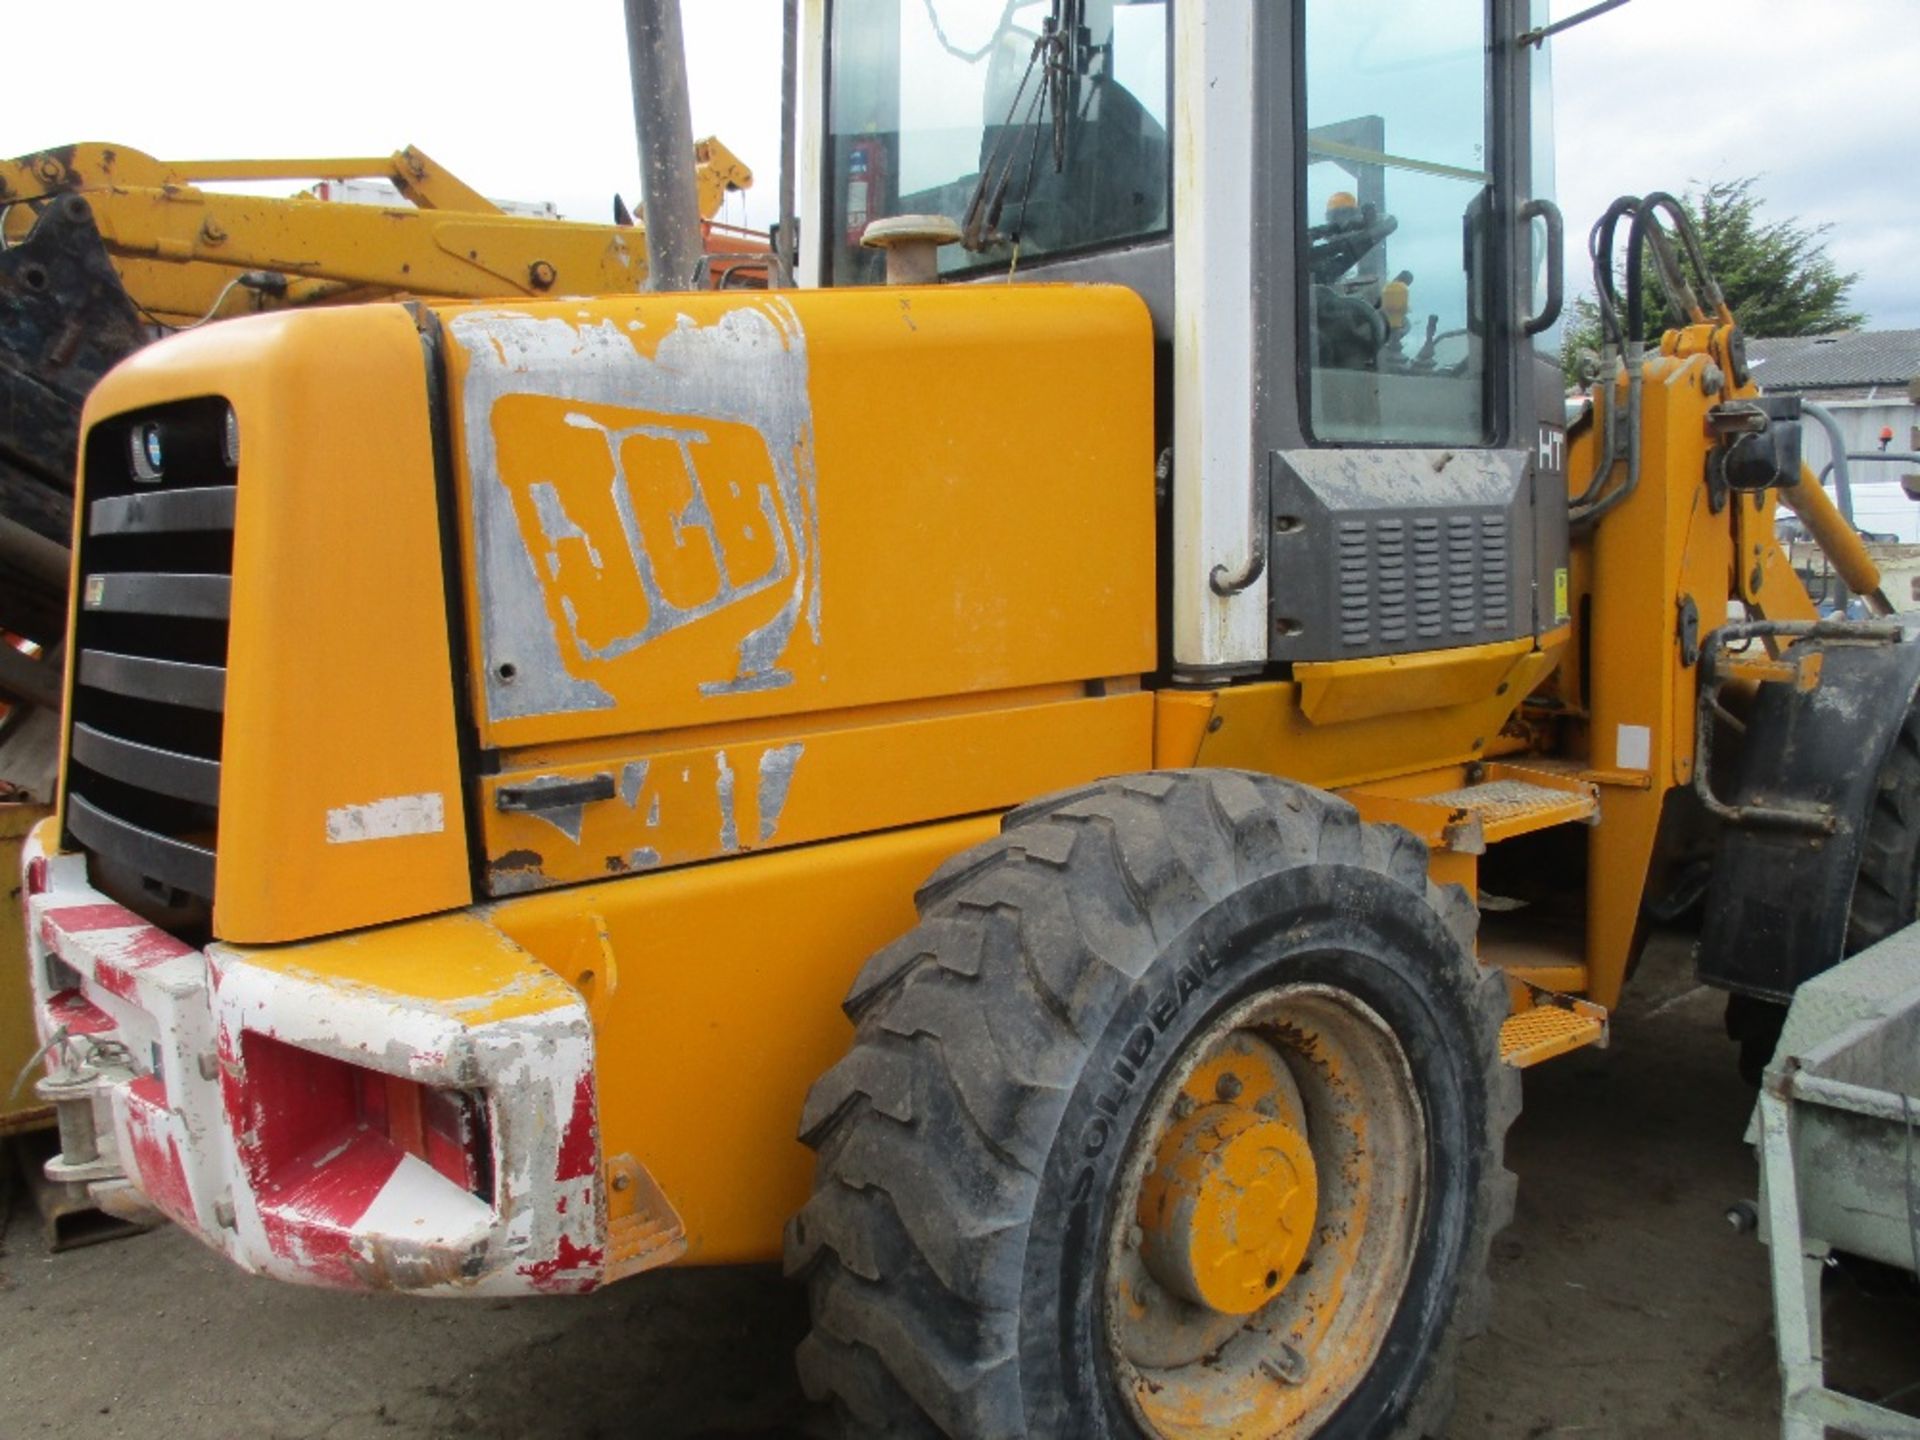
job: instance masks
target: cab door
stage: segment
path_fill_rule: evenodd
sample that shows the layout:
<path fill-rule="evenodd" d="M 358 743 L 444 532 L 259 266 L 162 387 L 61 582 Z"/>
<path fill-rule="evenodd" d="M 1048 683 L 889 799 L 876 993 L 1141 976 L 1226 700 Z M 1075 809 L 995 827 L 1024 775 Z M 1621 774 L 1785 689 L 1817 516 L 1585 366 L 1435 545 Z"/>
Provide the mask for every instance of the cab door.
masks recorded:
<path fill-rule="evenodd" d="M 1297 0 L 1268 11 L 1259 49 L 1271 69 L 1263 125 L 1265 209 L 1259 268 L 1270 278 L 1260 319 L 1256 435 L 1267 462 L 1270 659 L 1329 660 L 1485 644 L 1540 633 L 1563 621 L 1555 578 L 1566 566 L 1565 488 L 1558 437 L 1542 435 L 1545 378 L 1533 355 L 1550 295 L 1535 296 L 1533 257 L 1558 230 L 1549 197 L 1536 195 L 1528 153 L 1531 46 L 1524 44 L 1526 0 L 1425 0 L 1419 5 Z"/>

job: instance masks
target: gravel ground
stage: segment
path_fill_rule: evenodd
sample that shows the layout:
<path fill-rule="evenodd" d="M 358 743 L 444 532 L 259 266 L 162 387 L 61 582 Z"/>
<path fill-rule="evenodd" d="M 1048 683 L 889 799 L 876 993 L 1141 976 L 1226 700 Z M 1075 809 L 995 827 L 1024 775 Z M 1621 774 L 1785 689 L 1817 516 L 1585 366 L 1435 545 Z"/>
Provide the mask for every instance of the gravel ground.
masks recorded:
<path fill-rule="evenodd" d="M 800 1299 L 769 1271 L 667 1271 L 581 1299 L 440 1303 L 297 1290 L 241 1275 L 182 1234 L 168 1230 L 51 1257 L 43 1248 L 36 1219 L 16 1204 L 0 1252 L 0 1436 L 23 1437 L 333 1440 L 438 1436 L 585 1437 L 782 1436 L 796 1434 L 802 1410 L 788 1359 L 804 1323 Z M 1778 1432 L 1764 1250 L 1724 1224 L 1725 1205 L 1755 1191 L 1753 1159 L 1740 1140 L 1750 1102 L 1719 1029 L 1720 997 L 1691 986 L 1681 943 L 1656 946 L 1606 1052 L 1585 1052 L 1532 1071 L 1508 1158 L 1522 1179 L 1517 1222 L 1497 1244 L 1494 1328 L 1467 1350 L 1452 1440 L 1547 1440 L 1547 1436 L 1746 1440 Z M 1904 1293 L 1878 1298 L 1838 1275 L 1828 1289 L 1833 1378 L 1874 1397 L 1920 1381 L 1920 1303 Z"/>

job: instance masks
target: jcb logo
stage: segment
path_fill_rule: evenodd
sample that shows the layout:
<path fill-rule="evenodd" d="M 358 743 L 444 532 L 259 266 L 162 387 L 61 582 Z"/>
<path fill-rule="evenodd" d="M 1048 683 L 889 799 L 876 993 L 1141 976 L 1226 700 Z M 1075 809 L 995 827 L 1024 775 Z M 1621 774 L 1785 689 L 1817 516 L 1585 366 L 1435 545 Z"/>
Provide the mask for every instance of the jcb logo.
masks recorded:
<path fill-rule="evenodd" d="M 495 414 L 500 469 L 551 611 L 560 614 L 579 660 L 611 661 L 670 636 L 704 627 L 716 641 L 736 646 L 747 631 L 766 625 L 793 599 L 799 537 L 761 435 L 745 425 L 665 416 L 524 396 L 503 398 Z M 737 677 L 741 688 L 761 688 L 781 681 L 770 663 Z"/>
<path fill-rule="evenodd" d="M 705 718 L 705 699 L 823 682 L 820 523 L 806 339 L 791 306 L 779 298 L 740 300 L 703 325 L 648 298 L 608 298 L 557 309 L 471 310 L 453 318 L 462 450 L 467 465 L 486 723 L 531 722 L 515 735 L 585 733 L 580 716 L 607 711 L 607 725 L 628 706 L 666 727 Z"/>

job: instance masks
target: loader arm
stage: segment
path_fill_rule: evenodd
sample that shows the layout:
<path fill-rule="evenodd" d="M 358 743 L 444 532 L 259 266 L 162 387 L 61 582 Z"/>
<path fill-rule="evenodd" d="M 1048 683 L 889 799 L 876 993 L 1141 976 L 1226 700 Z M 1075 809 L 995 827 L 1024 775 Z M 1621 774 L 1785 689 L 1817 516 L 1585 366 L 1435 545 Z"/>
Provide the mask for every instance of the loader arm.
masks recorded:
<path fill-rule="evenodd" d="M 0 231 L 9 247 L 24 242 L 46 201 L 67 194 L 83 195 L 131 298 L 156 324 L 177 325 L 256 309 L 362 300 L 393 293 L 453 298 L 529 297 L 547 293 L 612 293 L 636 289 L 645 278 L 644 244 L 624 227 L 512 216 L 414 146 L 386 156 L 167 162 L 123 146 L 87 142 L 0 161 Z M 204 184 L 314 179 L 385 179 L 410 203 L 386 207 L 322 204 L 302 195 L 285 198 L 226 194 L 201 188 Z M 710 220 L 728 193 L 752 185 L 752 173 L 725 145 L 711 137 L 695 146 L 702 213 Z M 236 293 L 231 282 L 250 269 L 286 277 L 279 293 Z"/>
<path fill-rule="evenodd" d="M 619 294 L 640 289 L 648 274 L 643 232 L 638 226 L 590 224 L 510 214 L 414 146 L 384 156 L 167 161 L 125 146 L 89 141 L 0 161 L 0 514 L 63 546 L 72 523 L 69 496 L 80 407 L 90 389 L 112 365 L 166 331 L 258 311 L 356 303 L 393 298 L 520 299 L 559 294 Z M 313 180 L 387 180 L 399 194 L 392 206 L 328 203 L 303 193 L 282 197 L 224 193 L 203 187 L 218 183 L 302 182 Z M 45 642 L 57 638 L 59 599 L 10 574 L 0 580 L 0 615 L 11 629 Z M 723 143 L 710 137 L 695 145 L 701 211 L 710 223 L 727 194 L 752 185 L 752 171 Z M 731 227 L 710 226 L 706 248 L 729 256 L 715 283 L 749 282 L 765 237 Z"/>

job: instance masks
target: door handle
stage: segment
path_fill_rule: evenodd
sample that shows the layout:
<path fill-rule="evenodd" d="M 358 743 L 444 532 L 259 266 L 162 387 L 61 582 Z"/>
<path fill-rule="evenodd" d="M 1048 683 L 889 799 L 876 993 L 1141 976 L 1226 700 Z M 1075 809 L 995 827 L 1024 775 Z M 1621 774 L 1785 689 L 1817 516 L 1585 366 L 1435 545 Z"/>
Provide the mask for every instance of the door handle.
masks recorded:
<path fill-rule="evenodd" d="M 1560 317 L 1564 301 L 1564 220 L 1559 207 L 1550 200 L 1535 199 L 1524 203 L 1519 212 L 1520 222 L 1530 230 L 1534 219 L 1545 220 L 1547 235 L 1547 251 L 1548 291 L 1546 301 L 1541 311 L 1527 320 L 1521 329 L 1526 336 L 1537 335 L 1552 327 Z"/>
<path fill-rule="evenodd" d="M 607 771 L 586 777 L 544 776 L 528 781 L 500 787 L 495 793 L 497 809 L 503 813 L 550 811 L 612 798 L 616 792 L 614 776 Z"/>

